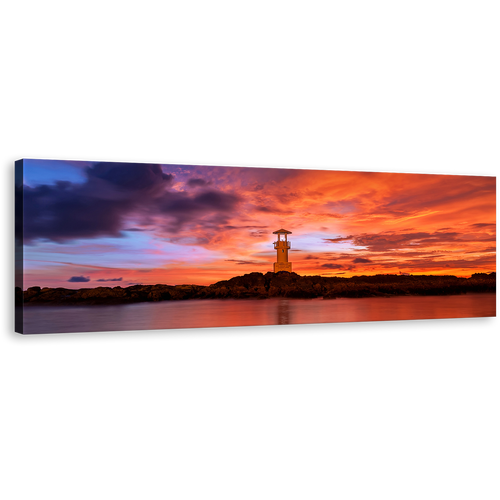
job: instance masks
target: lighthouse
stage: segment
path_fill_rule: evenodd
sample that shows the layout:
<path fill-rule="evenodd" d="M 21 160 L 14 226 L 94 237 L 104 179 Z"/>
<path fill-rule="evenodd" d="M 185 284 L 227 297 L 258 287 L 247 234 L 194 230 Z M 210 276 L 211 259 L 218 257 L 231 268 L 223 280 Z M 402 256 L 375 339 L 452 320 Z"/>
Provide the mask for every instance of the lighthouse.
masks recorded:
<path fill-rule="evenodd" d="M 290 249 L 291 245 L 287 239 L 287 235 L 292 233 L 284 229 L 280 229 L 272 233 L 278 235 L 278 239 L 274 243 L 274 247 L 277 251 L 277 260 L 273 266 L 273 270 L 275 273 L 281 271 L 285 271 L 292 272 L 292 263 L 288 262 L 288 250 Z M 284 235 L 284 239 L 280 239 L 282 235 Z"/>

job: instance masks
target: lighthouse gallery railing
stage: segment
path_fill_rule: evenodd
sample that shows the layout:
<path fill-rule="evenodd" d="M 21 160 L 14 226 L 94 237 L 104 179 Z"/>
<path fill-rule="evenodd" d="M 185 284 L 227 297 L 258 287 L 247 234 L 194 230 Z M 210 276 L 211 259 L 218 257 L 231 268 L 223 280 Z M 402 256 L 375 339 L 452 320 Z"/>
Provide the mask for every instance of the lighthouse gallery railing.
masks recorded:
<path fill-rule="evenodd" d="M 291 247 L 291 242 L 282 240 L 278 241 L 275 241 L 274 243 L 274 247 L 275 249 L 284 247 L 288 249 L 292 248 Z"/>

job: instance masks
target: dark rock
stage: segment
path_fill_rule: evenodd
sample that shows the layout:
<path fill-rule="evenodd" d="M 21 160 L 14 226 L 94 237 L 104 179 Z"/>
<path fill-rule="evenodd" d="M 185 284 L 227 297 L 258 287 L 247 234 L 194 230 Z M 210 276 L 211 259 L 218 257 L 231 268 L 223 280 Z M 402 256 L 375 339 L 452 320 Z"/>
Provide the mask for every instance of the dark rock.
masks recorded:
<path fill-rule="evenodd" d="M 35 286 L 27 289 L 24 293 L 24 301 L 26 302 L 33 298 L 34 297 L 40 294 L 41 289 L 39 286 Z"/>
<path fill-rule="evenodd" d="M 53 288 L 55 289 L 44 287 L 46 288 L 41 289 L 39 294 L 32 295 L 28 295 L 28 303 L 37 303 L 58 302 L 62 301 L 68 297 L 75 293 L 75 291 L 70 289 L 60 288 Z M 26 303 L 27 299 L 26 292 L 24 298 Z"/>
<path fill-rule="evenodd" d="M 333 299 L 343 297 L 355 298 L 381 296 L 412 295 L 446 295 L 472 292 L 477 293 L 496 291 L 496 273 L 484 274 L 479 272 L 468 279 L 451 276 L 409 276 L 393 275 L 355 276 L 351 278 L 313 276 L 301 276 L 295 273 L 283 271 L 276 273 L 269 272 L 265 274 L 256 272 L 218 282 L 208 286 L 192 285 L 135 285 L 124 288 L 117 286 L 112 288 L 108 287 L 86 288 L 78 290 L 59 288 L 49 288 L 31 287 L 24 292 L 24 304 L 115 304 L 150 301 L 201 299 L 228 298 L 252 298 L 259 299 L 272 297 L 311 298 L 322 297 L 326 299 Z M 16 290 L 16 305 L 22 302 L 22 292 Z"/>
<path fill-rule="evenodd" d="M 148 300 L 153 301 L 169 300 L 171 299 L 171 295 L 168 290 L 164 290 L 156 288 L 155 290 L 154 288 L 148 293 L 147 298 Z"/>

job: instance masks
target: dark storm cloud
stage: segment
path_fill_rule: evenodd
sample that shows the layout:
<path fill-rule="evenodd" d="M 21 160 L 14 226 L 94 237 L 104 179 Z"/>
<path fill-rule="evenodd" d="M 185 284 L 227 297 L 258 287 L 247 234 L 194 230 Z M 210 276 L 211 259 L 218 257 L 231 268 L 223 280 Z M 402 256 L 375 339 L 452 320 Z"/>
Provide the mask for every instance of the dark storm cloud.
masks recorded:
<path fill-rule="evenodd" d="M 187 197 L 184 193 L 176 192 L 170 192 L 165 194 L 162 198 L 158 200 L 158 206 L 162 212 L 172 216 L 183 214 L 196 213 L 206 211 L 231 211 L 240 200 L 238 196 L 232 194 L 210 190 L 202 193 L 193 197 Z"/>
<path fill-rule="evenodd" d="M 351 240 L 353 237 L 353 235 L 350 235 L 346 237 L 340 237 L 329 239 L 322 239 L 326 242 L 333 243 L 339 243 L 345 241 Z"/>
<path fill-rule="evenodd" d="M 471 227 L 479 229 L 486 228 L 492 229 L 496 228 L 496 224 L 494 223 L 476 223 L 471 225 Z"/>
<path fill-rule="evenodd" d="M 226 211 L 233 210 L 235 206 L 240 200 L 238 196 L 231 194 L 222 192 L 212 191 L 207 191 L 200 195 L 195 198 L 195 202 L 198 203 L 207 208 L 214 209 L 218 211 Z"/>
<path fill-rule="evenodd" d="M 169 185 L 171 185 L 172 184 L 175 177 L 173 174 L 171 174 L 163 173 L 162 177 L 165 183 L 166 183 Z"/>
<path fill-rule="evenodd" d="M 438 231 L 436 232 L 418 232 L 402 233 L 388 232 L 369 234 L 366 233 L 354 236 L 352 240 L 355 245 L 365 247 L 370 251 L 376 252 L 380 252 L 405 248 L 422 248 L 437 245 L 451 243 L 484 242 L 495 241 L 495 236 L 487 233 L 462 233 L 451 231 Z"/>
<path fill-rule="evenodd" d="M 230 259 L 226 259 L 224 260 L 230 262 L 234 262 L 238 265 L 262 265 L 262 262 L 252 261 L 244 260 Z"/>
<path fill-rule="evenodd" d="M 353 261 L 353 263 L 371 263 L 372 261 L 370 259 L 362 258 L 355 258 Z"/>
<path fill-rule="evenodd" d="M 241 198 L 237 195 L 213 189 L 204 190 L 193 195 L 188 193 L 168 190 L 174 179 L 174 175 L 163 172 L 160 165 L 152 164 L 117 163 L 98 163 L 85 169 L 87 180 L 83 183 L 74 183 L 62 181 L 50 185 L 24 186 L 23 196 L 24 202 L 24 243 L 31 243 L 37 239 L 51 240 L 60 243 L 75 239 L 103 237 L 122 237 L 124 231 L 140 231 L 151 230 L 137 227 L 124 227 L 125 218 L 132 215 L 137 216 L 147 222 L 146 217 L 167 216 L 165 229 L 176 233 L 187 223 L 196 222 L 197 225 L 213 232 L 221 231 L 228 222 Z M 194 183 L 201 187 L 201 182 Z"/>
<path fill-rule="evenodd" d="M 69 282 L 87 282 L 91 281 L 90 278 L 91 277 L 78 276 L 74 276 L 67 280 Z"/>
<path fill-rule="evenodd" d="M 431 258 L 417 258 L 405 261 L 401 263 L 401 267 L 411 269 L 417 270 L 425 268 L 430 270 L 434 269 L 453 268 L 475 269 L 482 268 L 488 270 L 488 272 L 495 269 L 496 260 L 494 255 L 475 258 L 476 259 L 447 259 L 435 260 Z M 386 262 L 384 263 L 377 263 L 378 267 L 392 269 L 394 268 L 394 262 Z"/>
<path fill-rule="evenodd" d="M 322 268 L 331 269 L 344 269 L 344 266 L 339 264 L 326 263 L 321 265 Z"/>
<path fill-rule="evenodd" d="M 162 184 L 167 185 L 171 184 L 174 178 L 173 174 L 165 174 L 159 165 L 155 164 L 115 163 L 109 163 L 98 163 L 86 169 L 87 176 L 91 179 L 101 179 L 115 186 L 128 191 L 148 191 L 157 187 Z"/>
<path fill-rule="evenodd" d="M 280 192 L 275 194 L 274 197 L 278 203 L 281 203 L 287 205 L 296 202 L 299 197 L 300 199 L 300 194 L 297 192 L 290 192 L 286 191 L 284 192 Z"/>
<path fill-rule="evenodd" d="M 251 231 L 249 234 L 250 237 L 261 238 L 268 235 L 268 231 L 260 230 L 256 231 Z"/>
<path fill-rule="evenodd" d="M 488 248 L 474 250 L 466 252 L 467 253 L 472 254 L 487 253 L 496 252 L 496 247 L 486 247 Z"/>
<path fill-rule="evenodd" d="M 40 185 L 34 188 L 25 187 L 24 192 L 25 213 L 24 220 L 24 229 L 25 243 L 37 238 L 51 239 L 58 242 L 78 238 L 90 238 L 100 236 L 119 236 L 122 218 L 130 203 L 124 200 L 108 200 L 93 196 L 83 188 L 67 183 L 56 183 L 55 186 Z"/>
<path fill-rule="evenodd" d="M 83 185 L 60 180 L 53 185 L 41 185 L 34 187 L 24 186 L 24 238 L 27 243 L 38 238 L 56 241 L 61 243 L 71 239 L 107 236 L 121 237 L 123 217 L 151 198 L 160 195 L 173 180 L 173 175 L 163 173 L 159 165 L 126 163 L 99 163 L 85 169 L 87 180 Z"/>
<path fill-rule="evenodd" d="M 102 282 L 117 282 L 122 281 L 123 278 L 121 277 L 119 278 L 102 279 L 98 279 L 95 281 Z"/>
<path fill-rule="evenodd" d="M 268 229 L 269 227 L 270 226 L 265 226 L 249 225 L 239 226 L 227 225 L 226 224 L 225 229 Z M 261 232 L 264 233 L 264 231 Z"/>
<path fill-rule="evenodd" d="M 193 196 L 189 196 L 185 193 L 181 192 L 168 192 L 156 200 L 153 209 L 161 214 L 169 217 L 171 221 L 167 226 L 168 230 L 175 233 L 180 231 L 185 224 L 193 223 L 206 228 L 217 231 L 222 230 L 227 224 L 228 220 L 241 200 L 239 196 L 221 191 L 209 190 Z"/>
<path fill-rule="evenodd" d="M 460 233 L 439 233 L 439 236 L 432 237 L 431 233 L 423 232 L 415 232 L 413 233 L 407 233 L 397 234 L 385 233 L 374 235 L 360 235 L 355 238 L 354 243 L 359 246 L 365 246 L 372 251 L 377 251 L 390 249 L 403 248 L 411 246 L 422 246 L 423 242 L 427 243 L 430 237 L 432 239 L 432 243 L 444 242 L 450 242 Z"/>
<path fill-rule="evenodd" d="M 255 207 L 258 212 L 269 213 L 281 213 L 281 210 L 277 208 L 275 208 L 264 206 L 258 206 L 256 207 Z"/>
<path fill-rule="evenodd" d="M 212 184 L 212 182 L 210 181 L 206 181 L 205 179 L 201 178 L 192 178 L 187 181 L 187 185 L 190 187 L 204 187 Z"/>

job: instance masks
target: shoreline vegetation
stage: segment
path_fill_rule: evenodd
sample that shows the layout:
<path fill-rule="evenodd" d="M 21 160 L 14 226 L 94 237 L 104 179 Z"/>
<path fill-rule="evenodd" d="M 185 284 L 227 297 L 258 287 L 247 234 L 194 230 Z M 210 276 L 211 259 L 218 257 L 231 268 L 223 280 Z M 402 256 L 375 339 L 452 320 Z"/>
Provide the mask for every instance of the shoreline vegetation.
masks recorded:
<path fill-rule="evenodd" d="M 206 299 L 262 299 L 274 297 L 335 299 L 343 298 L 382 297 L 413 295 L 452 295 L 470 293 L 496 293 L 496 273 L 477 273 L 468 278 L 462 278 L 454 276 L 414 275 L 392 275 L 356 276 L 348 278 L 313 276 L 301 276 L 292 272 L 283 271 L 277 273 L 269 272 L 265 274 L 256 272 L 218 282 L 207 286 L 197 285 L 134 285 L 124 288 L 120 286 L 75 289 L 30 287 L 24 292 L 17 286 L 15 290 L 15 305 L 109 305 L 171 300 Z"/>

